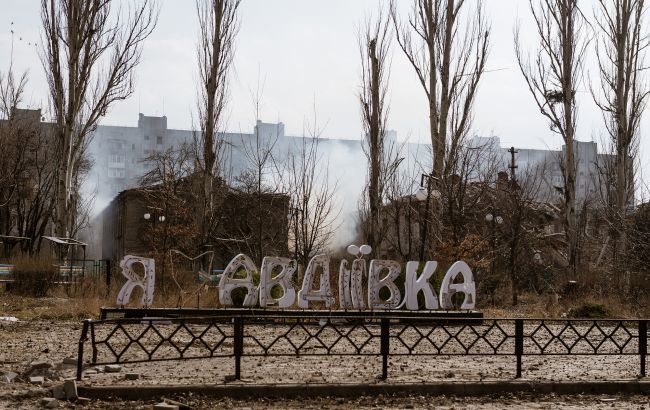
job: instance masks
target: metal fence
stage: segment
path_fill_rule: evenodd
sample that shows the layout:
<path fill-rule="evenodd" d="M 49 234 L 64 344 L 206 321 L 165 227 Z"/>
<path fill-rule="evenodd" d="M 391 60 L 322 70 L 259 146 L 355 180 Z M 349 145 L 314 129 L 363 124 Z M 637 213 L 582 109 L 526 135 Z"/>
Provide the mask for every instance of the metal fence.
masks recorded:
<path fill-rule="evenodd" d="M 514 319 L 493 319 L 426 317 L 388 312 L 298 312 L 257 315 L 240 311 L 222 310 L 220 316 L 169 318 L 121 318 L 84 321 L 79 344 L 77 378 L 81 380 L 85 350 L 90 344 L 91 364 L 108 364 L 210 358 L 233 358 L 235 365 L 235 378 L 241 378 L 241 357 L 284 356 L 369 356 L 382 357 L 382 378 L 388 378 L 388 357 L 410 355 L 433 356 L 439 355 L 512 356 L 516 366 L 516 377 L 522 376 L 522 357 L 532 355 L 637 355 L 640 361 L 640 375 L 645 376 L 648 332 L 648 320 Z"/>
<path fill-rule="evenodd" d="M 63 283 L 74 283 L 86 277 L 97 278 L 102 278 L 107 285 L 109 285 L 111 264 L 109 260 L 68 259 L 66 262 L 59 265 L 59 272 L 60 276 L 59 281 Z"/>
<path fill-rule="evenodd" d="M 58 270 L 58 274 L 52 277 L 55 284 L 66 286 L 66 290 L 69 289 L 69 285 L 75 285 L 87 278 L 100 279 L 108 286 L 110 285 L 111 273 L 111 260 L 105 260 L 73 259 L 69 259 L 64 262 L 53 263 L 54 268 Z M 0 283 L 11 284 L 16 281 L 16 275 L 21 275 L 16 270 L 14 265 L 9 263 L 0 263 Z"/>

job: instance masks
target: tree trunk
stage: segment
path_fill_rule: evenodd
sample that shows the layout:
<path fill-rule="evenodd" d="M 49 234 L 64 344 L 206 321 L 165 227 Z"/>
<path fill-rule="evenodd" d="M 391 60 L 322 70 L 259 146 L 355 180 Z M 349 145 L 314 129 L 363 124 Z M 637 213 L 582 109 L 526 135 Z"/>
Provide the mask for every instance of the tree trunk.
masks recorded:
<path fill-rule="evenodd" d="M 570 268 L 573 274 L 576 272 L 578 257 L 577 230 L 576 199 L 575 195 L 576 191 L 576 183 L 575 178 L 576 172 L 574 152 L 574 146 L 573 139 L 567 139 L 566 147 L 565 170 L 565 226 L 568 245 L 568 259 Z"/>
<path fill-rule="evenodd" d="M 380 81 L 380 64 L 377 56 L 376 43 L 376 39 L 373 39 L 368 46 L 371 74 L 370 93 L 371 91 L 371 114 L 369 127 L 370 153 L 370 169 L 369 192 L 370 220 L 370 231 L 368 239 L 371 246 L 374 257 L 378 257 L 380 242 L 379 238 L 380 230 L 380 214 L 381 200 L 379 183 L 380 185 L 381 159 L 382 152 L 381 145 L 383 144 L 381 132 Z"/>
<path fill-rule="evenodd" d="M 55 232 L 57 236 L 66 238 L 69 237 L 71 226 L 71 212 L 74 212 L 71 208 L 71 197 L 70 199 L 71 187 L 72 161 L 70 161 L 70 137 L 65 127 L 59 139 L 62 146 L 60 147 L 61 153 L 61 157 L 58 164 L 57 183 L 56 217 Z"/>
<path fill-rule="evenodd" d="M 563 51 L 562 76 L 563 108 L 565 131 L 564 139 L 566 147 L 565 170 L 565 185 L 566 227 L 567 233 L 569 265 L 573 273 L 576 272 L 578 256 L 576 205 L 576 173 L 574 137 L 575 133 L 573 112 L 575 105 L 575 86 L 573 82 L 574 64 L 574 51 L 575 43 L 572 4 L 564 3 L 561 15 L 563 29 L 561 33 Z"/>

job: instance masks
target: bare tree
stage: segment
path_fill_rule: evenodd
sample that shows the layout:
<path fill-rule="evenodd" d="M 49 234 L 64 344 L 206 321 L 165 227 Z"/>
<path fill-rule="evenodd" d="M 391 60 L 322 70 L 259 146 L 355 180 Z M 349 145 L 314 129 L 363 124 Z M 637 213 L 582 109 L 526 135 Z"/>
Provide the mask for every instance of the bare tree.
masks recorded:
<path fill-rule="evenodd" d="M 437 233 L 442 236 L 436 239 L 442 243 L 446 238 L 447 244 L 453 252 L 453 258 L 461 258 L 461 247 L 467 235 L 473 233 L 473 215 L 485 205 L 482 201 L 485 197 L 496 177 L 498 169 L 498 160 L 499 148 L 490 144 L 474 143 L 468 144 L 462 137 L 459 147 L 454 156 L 449 158 L 449 168 L 451 175 L 440 182 L 442 208 L 440 216 L 444 227 Z"/>
<path fill-rule="evenodd" d="M 628 210 L 634 199 L 634 162 L 638 154 L 639 132 L 640 121 L 645 108 L 648 95 L 648 85 L 643 76 L 646 49 L 650 43 L 649 38 L 642 26 L 645 9 L 645 0 L 616 0 L 610 1 L 598 0 L 598 12 L 596 20 L 598 31 L 598 39 L 596 47 L 600 77 L 601 98 L 592 90 L 597 105 L 601 109 L 606 130 L 613 155 L 605 157 L 604 164 L 600 164 L 603 178 L 602 184 L 605 204 L 609 211 L 610 234 L 613 238 L 613 248 L 614 262 L 624 255 L 626 245 L 626 231 Z"/>
<path fill-rule="evenodd" d="M 273 215 L 275 211 L 274 207 L 282 203 L 282 195 L 276 195 L 282 185 L 280 180 L 281 174 L 275 155 L 280 132 L 279 128 L 270 131 L 264 127 L 260 119 L 260 114 L 263 90 L 263 86 L 258 83 L 257 88 L 251 93 L 256 123 L 253 138 L 242 137 L 241 147 L 246 164 L 246 168 L 236 179 L 236 189 L 250 195 L 253 202 L 250 215 L 239 228 L 238 237 L 242 238 L 252 257 L 260 261 L 267 254 L 266 250 L 274 248 L 273 241 L 266 242 L 265 224 L 274 219 Z"/>
<path fill-rule="evenodd" d="M 16 80 L 11 69 L 6 77 L 0 72 L 0 144 L 2 151 L 0 158 L 0 232 L 5 235 L 14 235 L 30 239 L 19 243 L 21 251 L 30 254 L 39 253 L 42 237 L 51 220 L 55 179 L 55 162 L 51 152 L 53 147 L 49 134 L 41 122 L 40 110 L 21 110 L 17 107 L 22 103 L 22 95 L 27 79 L 25 74 Z"/>
<path fill-rule="evenodd" d="M 542 227 L 547 221 L 540 216 L 541 212 L 538 207 L 547 201 L 540 201 L 539 195 L 543 179 L 541 177 L 545 172 L 543 163 L 535 167 L 530 167 L 523 170 L 517 179 L 513 169 L 507 184 L 498 184 L 496 194 L 498 203 L 502 204 L 505 223 L 505 241 L 508 247 L 508 276 L 510 280 L 511 288 L 512 305 L 516 306 L 518 302 L 521 266 L 524 258 L 530 259 L 531 255 L 524 252 L 526 248 L 538 242 L 538 236 L 542 232 Z"/>
<path fill-rule="evenodd" d="M 385 187 L 388 177 L 387 173 L 389 165 L 387 156 L 386 127 L 388 108 L 386 101 L 387 86 L 389 78 L 389 62 L 387 58 L 390 51 L 390 26 L 381 13 L 375 22 L 367 21 L 363 32 L 359 36 L 359 46 L 361 57 L 361 83 L 359 95 L 363 127 L 365 135 L 363 148 L 369 164 L 367 189 L 368 225 L 366 239 L 372 248 L 374 254 L 378 256 L 383 236 L 380 225 L 380 215 L 385 194 Z"/>
<path fill-rule="evenodd" d="M 412 10 L 407 20 L 403 23 L 397 14 L 395 1 L 391 0 L 391 17 L 395 27 L 397 42 L 412 66 L 425 93 L 429 104 L 429 113 L 430 135 L 433 157 L 433 180 L 437 185 L 450 172 L 448 159 L 454 156 L 459 147 L 459 143 L 471 128 L 472 110 L 480 80 L 485 69 L 485 65 L 488 54 L 490 29 L 485 20 L 482 0 L 469 1 L 463 0 L 413 0 Z"/>
<path fill-rule="evenodd" d="M 200 125 L 200 133 L 195 133 L 194 140 L 196 147 L 197 163 L 203 173 L 202 200 L 202 241 L 208 243 L 219 219 L 217 210 L 218 206 L 214 192 L 214 180 L 221 176 L 220 165 L 224 141 L 221 133 L 224 123 L 224 111 L 228 95 L 228 76 L 232 63 L 234 52 L 234 40 L 239 27 L 237 13 L 241 0 L 196 0 L 196 7 L 199 23 L 199 41 L 197 47 L 197 56 L 201 86 L 199 91 L 198 110 Z"/>
<path fill-rule="evenodd" d="M 412 260 L 418 256 L 418 251 L 422 235 L 418 235 L 425 222 L 421 220 L 423 205 L 413 194 L 414 183 L 417 179 L 416 169 L 410 169 L 401 162 L 399 167 L 387 182 L 386 189 L 386 198 L 387 204 L 384 211 L 388 224 L 384 241 L 390 257 L 397 257 L 402 260 Z"/>
<path fill-rule="evenodd" d="M 530 0 L 530 5 L 540 45 L 534 54 L 533 60 L 522 48 L 518 26 L 515 30 L 515 51 L 521 72 L 536 103 L 542 114 L 551 123 L 550 129 L 561 136 L 565 145 L 565 152 L 561 161 L 564 180 L 563 195 L 564 199 L 565 229 L 568 246 L 568 258 L 571 269 L 575 271 L 578 258 L 576 203 L 576 167 L 574 142 L 576 129 L 577 107 L 575 95 L 577 87 L 582 78 L 584 57 L 587 43 L 583 35 L 584 18 L 578 7 L 578 0 Z"/>
<path fill-rule="evenodd" d="M 24 91 L 27 81 L 27 74 L 23 73 L 17 80 L 11 67 L 6 75 L 0 71 L 0 114 L 3 120 L 0 136 L 0 141 L 2 146 L 6 150 L 0 158 L 2 166 L 0 169 L 0 187 L 2 194 L 0 197 L 0 207 L 6 206 L 13 196 L 17 188 L 17 184 L 18 180 L 15 175 L 16 163 L 12 163 L 11 159 L 15 160 L 21 157 L 25 150 L 25 145 L 18 145 L 15 152 L 11 150 L 12 142 L 16 141 L 14 123 L 12 122 L 15 111 L 21 102 Z M 8 223 L 8 216 L 5 221 Z"/>
<path fill-rule="evenodd" d="M 6 120 L 10 119 L 11 116 L 15 109 L 17 109 L 22 102 L 22 99 L 25 87 L 27 83 L 27 72 L 23 73 L 19 78 L 16 78 L 11 67 L 6 75 L 0 72 L 0 114 Z"/>
<path fill-rule="evenodd" d="M 114 102 L 126 99 L 134 90 L 134 70 L 140 61 L 142 44 L 156 26 L 157 14 L 152 1 L 145 0 L 133 5 L 127 16 L 121 13 L 121 9 L 114 13 L 115 0 L 41 0 L 41 15 L 44 32 L 43 39 L 44 48 L 41 57 L 49 87 L 51 103 L 54 119 L 54 136 L 57 143 L 58 172 L 55 228 L 59 236 L 70 236 L 75 216 L 74 183 L 83 152 L 89 136 Z"/>
<path fill-rule="evenodd" d="M 176 149 L 169 149 L 163 152 L 153 154 L 144 160 L 150 170 L 141 177 L 139 192 L 146 208 L 150 210 L 150 225 L 146 226 L 141 234 L 148 248 L 153 250 L 155 258 L 163 261 L 161 268 L 164 273 L 170 249 L 177 249 L 187 253 L 193 250 L 198 231 L 196 214 L 197 214 L 195 187 L 199 182 L 195 180 L 196 176 L 193 172 L 193 154 L 190 146 L 184 145 Z"/>
<path fill-rule="evenodd" d="M 254 134 L 253 138 L 244 138 L 242 133 L 241 147 L 247 164 L 246 169 L 238 179 L 240 180 L 240 186 L 249 192 L 273 192 L 277 190 L 278 184 L 272 185 L 274 177 L 278 176 L 278 165 L 275 159 L 274 155 L 278 141 L 280 132 L 278 127 L 275 132 L 264 132 L 268 130 L 262 128 L 261 114 L 262 99 L 264 84 L 260 84 L 259 79 L 256 89 L 251 92 L 251 97 L 256 125 L 254 129 Z"/>
<path fill-rule="evenodd" d="M 285 185 L 286 191 L 290 196 L 290 225 L 288 233 L 294 244 L 294 256 L 302 270 L 306 267 L 311 257 L 328 250 L 335 231 L 338 227 L 336 220 L 341 211 L 334 200 L 338 184 L 330 182 L 329 169 L 328 165 L 323 159 L 319 149 L 322 130 L 319 125 L 315 114 L 313 124 L 309 125 L 307 131 L 307 136 L 297 139 L 293 145 L 289 146 Z"/>

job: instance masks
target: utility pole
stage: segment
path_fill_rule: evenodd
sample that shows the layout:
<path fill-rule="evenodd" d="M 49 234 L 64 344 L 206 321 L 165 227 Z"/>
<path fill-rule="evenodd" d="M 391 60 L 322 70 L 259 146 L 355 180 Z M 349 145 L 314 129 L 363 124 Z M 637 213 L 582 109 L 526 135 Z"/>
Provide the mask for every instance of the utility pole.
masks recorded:
<path fill-rule="evenodd" d="M 510 190 L 511 200 L 514 207 L 513 212 L 516 208 L 518 212 L 514 212 L 514 220 L 511 222 L 510 227 L 512 235 L 510 250 L 510 275 L 512 290 L 512 302 L 513 306 L 516 306 L 518 302 L 518 282 L 517 273 L 515 267 L 521 224 L 521 210 L 517 207 L 519 207 L 517 195 L 518 195 L 518 188 L 516 185 L 516 174 L 515 170 L 517 169 L 515 154 L 519 152 L 512 146 L 508 152 L 511 154 L 511 159 L 509 167 L 510 171 Z"/>
<path fill-rule="evenodd" d="M 518 167 L 516 164 L 515 154 L 519 153 L 518 152 L 514 147 L 511 147 L 508 151 L 511 155 L 511 162 L 509 166 L 510 171 L 511 185 L 512 183 L 511 188 L 514 189 L 514 185 L 516 181 L 516 175 L 515 171 Z"/>

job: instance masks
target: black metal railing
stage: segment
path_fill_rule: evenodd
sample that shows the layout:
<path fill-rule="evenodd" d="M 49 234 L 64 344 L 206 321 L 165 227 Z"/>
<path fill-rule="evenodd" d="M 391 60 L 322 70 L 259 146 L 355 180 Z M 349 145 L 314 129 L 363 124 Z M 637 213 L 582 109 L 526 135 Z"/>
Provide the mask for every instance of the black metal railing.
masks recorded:
<path fill-rule="evenodd" d="M 110 280 L 110 274 L 111 264 L 110 260 L 100 260 L 78 259 L 69 259 L 64 262 L 59 264 L 59 281 L 62 283 L 73 283 L 77 282 L 81 279 L 88 277 L 97 278 L 103 278 L 106 284 L 108 285 Z"/>
<path fill-rule="evenodd" d="M 357 312 L 297 312 L 260 315 L 234 310 L 223 311 L 223 315 L 207 317 L 155 318 L 120 318 L 84 321 L 79 345 L 77 377 L 81 379 L 85 349 L 90 345 L 91 364 L 107 364 L 207 358 L 235 358 L 235 378 L 241 378 L 241 358 L 261 356 L 382 356 L 382 378 L 388 378 L 388 360 L 390 356 L 421 355 L 512 356 L 516 362 L 516 377 L 522 377 L 522 356 L 539 355 L 637 355 L 640 361 L 640 376 L 646 376 L 645 364 L 647 352 L 648 320 L 526 319 L 493 319 L 426 317 L 390 312 L 368 312 L 364 315 Z"/>

